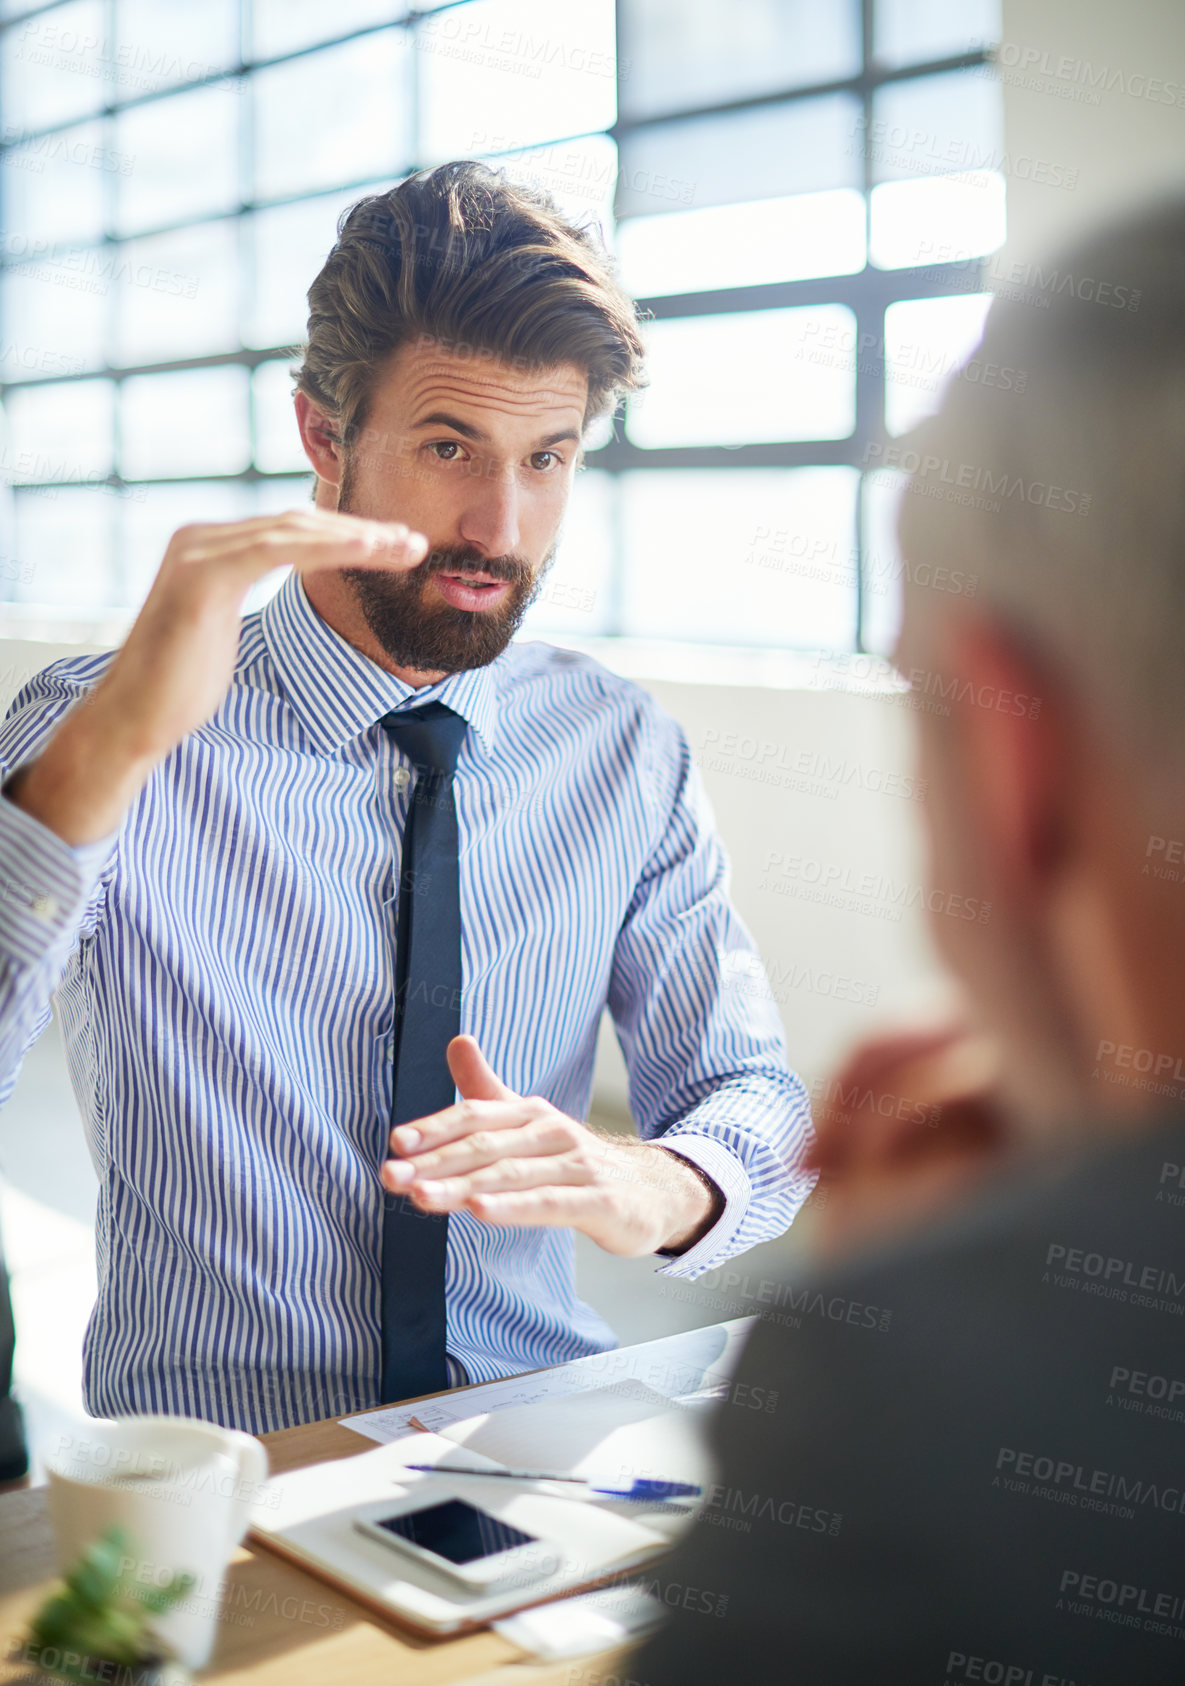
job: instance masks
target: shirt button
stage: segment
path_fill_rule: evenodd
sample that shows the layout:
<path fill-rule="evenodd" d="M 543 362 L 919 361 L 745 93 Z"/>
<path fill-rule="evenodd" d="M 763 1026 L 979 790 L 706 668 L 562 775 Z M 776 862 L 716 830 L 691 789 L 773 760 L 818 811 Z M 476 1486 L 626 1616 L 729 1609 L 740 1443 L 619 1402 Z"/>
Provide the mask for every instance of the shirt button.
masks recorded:
<path fill-rule="evenodd" d="M 387 1063 L 393 1065 L 395 1060 L 395 1052 L 393 1044 L 386 1050 L 386 1057 Z"/>
<path fill-rule="evenodd" d="M 33 897 L 30 905 L 32 911 L 36 917 L 45 920 L 51 919 L 59 913 L 59 904 L 55 897 L 43 893 L 39 893 Z"/>
<path fill-rule="evenodd" d="M 396 789 L 402 790 L 409 784 L 411 775 L 407 768 L 400 766 L 394 771 L 393 778 L 393 782 Z"/>

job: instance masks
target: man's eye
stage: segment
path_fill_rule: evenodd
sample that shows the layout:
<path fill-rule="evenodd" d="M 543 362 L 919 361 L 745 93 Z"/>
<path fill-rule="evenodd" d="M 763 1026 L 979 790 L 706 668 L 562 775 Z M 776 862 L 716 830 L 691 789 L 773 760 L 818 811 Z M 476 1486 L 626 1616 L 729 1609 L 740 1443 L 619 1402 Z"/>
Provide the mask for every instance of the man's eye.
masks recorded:
<path fill-rule="evenodd" d="M 428 443 L 428 449 L 438 455 L 439 460 L 446 461 L 456 460 L 454 453 L 459 453 L 461 448 L 458 442 L 449 440 Z"/>
<path fill-rule="evenodd" d="M 531 459 L 532 466 L 543 471 L 548 471 L 562 460 L 555 451 L 545 450 L 533 454 Z M 551 459 L 546 461 L 541 459 Z"/>

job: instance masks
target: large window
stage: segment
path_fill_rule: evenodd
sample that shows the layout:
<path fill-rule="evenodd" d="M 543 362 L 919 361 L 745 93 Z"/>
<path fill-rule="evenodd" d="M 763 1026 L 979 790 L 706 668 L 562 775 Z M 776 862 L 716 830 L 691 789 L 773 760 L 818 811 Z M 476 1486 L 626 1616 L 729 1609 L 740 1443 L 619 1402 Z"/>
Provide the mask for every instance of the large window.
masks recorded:
<path fill-rule="evenodd" d="M 10 616 L 131 614 L 144 596 L 171 530 L 187 519 L 228 519 L 307 501 L 310 485 L 291 410 L 293 349 L 304 331 L 305 295 L 346 205 L 420 166 L 477 155 L 549 188 L 569 214 L 599 222 L 648 318 L 652 383 L 597 440 L 580 475 L 555 570 L 530 618 L 538 633 L 750 648 L 883 649 L 892 635 L 896 600 L 888 538 L 893 476 L 876 469 L 879 446 L 935 406 L 943 382 L 978 336 L 986 304 L 982 262 L 1004 239 L 1004 182 L 999 89 L 988 59 L 998 28 L 998 0 L 636 0 L 458 0 L 405 13 L 385 0 L 63 0 L 47 7 L 0 0 L 0 388 L 6 428 L 0 458 L 10 491 L 0 590 Z"/>

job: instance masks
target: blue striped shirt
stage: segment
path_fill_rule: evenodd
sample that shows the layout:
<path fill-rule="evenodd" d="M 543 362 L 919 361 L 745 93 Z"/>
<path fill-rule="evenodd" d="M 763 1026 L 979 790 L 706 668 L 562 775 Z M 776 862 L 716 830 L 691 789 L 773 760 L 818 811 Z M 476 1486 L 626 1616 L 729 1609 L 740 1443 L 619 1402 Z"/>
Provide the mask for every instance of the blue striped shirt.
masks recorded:
<path fill-rule="evenodd" d="M 160 764 L 110 840 L 75 849 L 0 795 L 0 1102 L 11 1093 L 25 1049 L 47 1024 L 54 988 L 98 1184 L 98 1298 L 85 1338 L 85 1402 L 94 1413 L 180 1412 L 259 1432 L 379 1404 L 381 1181 L 392 1093 L 393 972 L 400 840 L 413 776 L 379 717 L 436 696 L 469 722 L 455 783 L 461 842 L 463 1020 L 504 1082 L 582 1120 L 588 1114 L 598 1025 L 608 1005 L 626 1056 L 636 1126 L 698 1164 L 725 1194 L 723 1215 L 692 1249 L 658 1268 L 689 1279 L 787 1227 L 813 1184 L 800 1165 L 810 1129 L 806 1091 L 790 1071 L 769 991 L 755 990 L 753 944 L 727 899 L 726 865 L 682 730 L 641 689 L 581 655 L 533 642 L 515 642 L 497 662 L 415 693 L 334 633 L 292 573 L 263 610 L 244 617 L 235 677 L 219 711 Z M 614 1333 L 576 1294 L 570 1230 L 496 1225 L 450 1215 L 447 1286 L 450 1378 L 485 1380 L 611 1348 Z M 57 661 L 23 687 L 0 731 L 0 763 L 7 773 L 36 754 L 61 717 L 104 673 L 110 654 Z"/>

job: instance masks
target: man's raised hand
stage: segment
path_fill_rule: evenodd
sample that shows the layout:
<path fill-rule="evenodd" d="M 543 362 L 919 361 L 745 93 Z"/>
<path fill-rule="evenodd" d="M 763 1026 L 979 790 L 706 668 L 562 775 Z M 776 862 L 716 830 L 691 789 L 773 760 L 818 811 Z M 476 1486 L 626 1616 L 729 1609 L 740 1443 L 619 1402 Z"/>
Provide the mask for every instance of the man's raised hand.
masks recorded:
<path fill-rule="evenodd" d="M 215 712 L 230 685 L 238 648 L 241 610 L 249 588 L 275 568 L 291 564 L 299 574 L 344 567 L 411 568 L 425 556 L 428 540 L 404 527 L 310 507 L 242 521 L 184 526 L 173 535 L 156 578 L 130 634 L 93 698 L 136 758 L 160 759 Z"/>
<path fill-rule="evenodd" d="M 39 757 L 10 781 L 6 794 L 71 844 L 97 841 L 116 829 L 127 807 L 160 760 L 215 713 L 230 685 L 238 652 L 242 606 L 250 586 L 277 567 L 291 564 L 299 574 L 346 566 L 406 571 L 421 561 L 428 548 L 427 538 L 404 527 L 311 507 L 242 521 L 185 526 L 173 535 L 156 578 L 130 633 L 97 686 L 63 721 Z"/>

